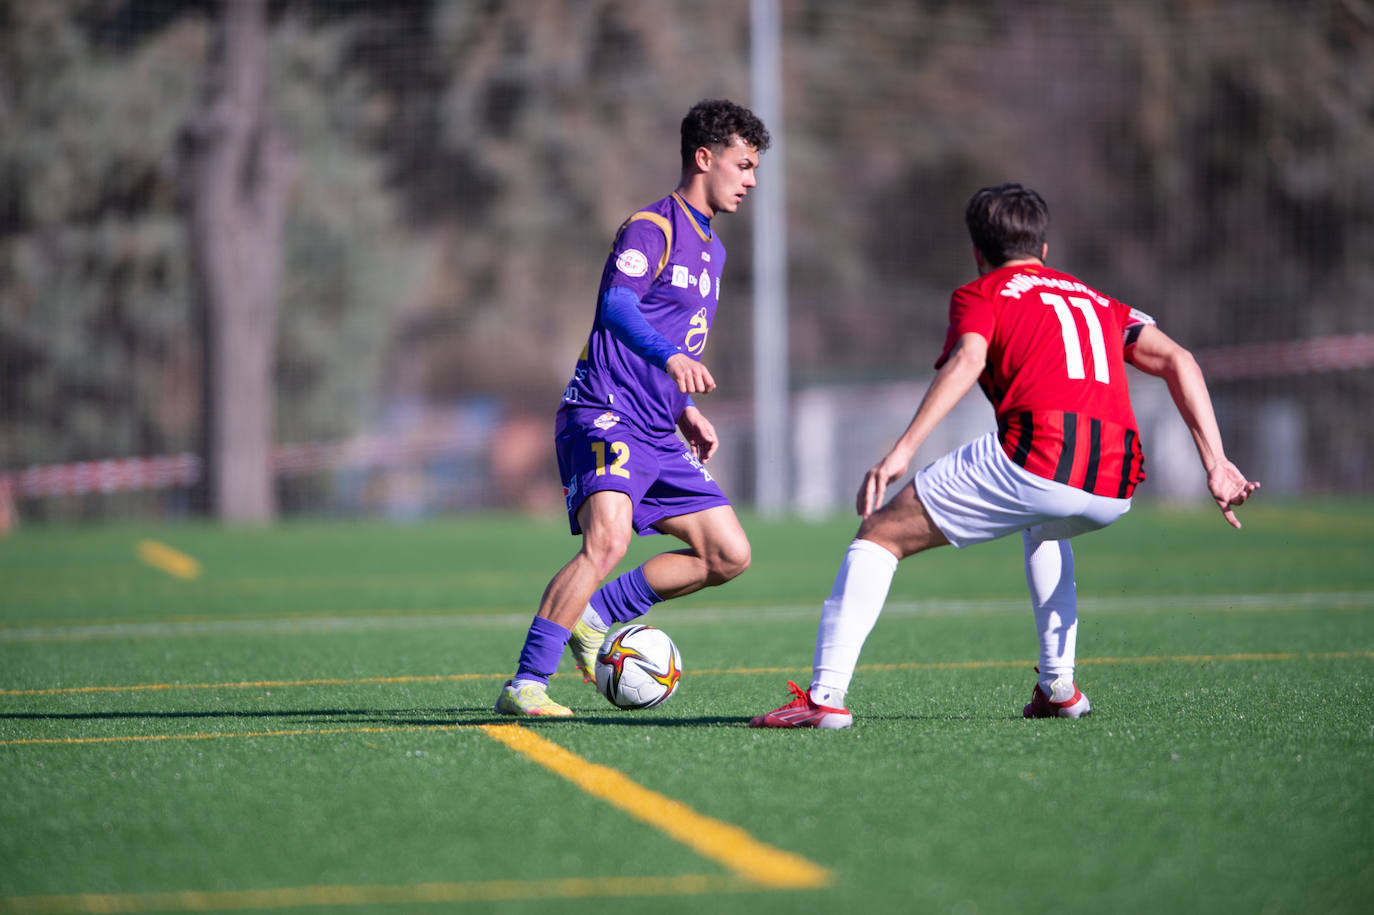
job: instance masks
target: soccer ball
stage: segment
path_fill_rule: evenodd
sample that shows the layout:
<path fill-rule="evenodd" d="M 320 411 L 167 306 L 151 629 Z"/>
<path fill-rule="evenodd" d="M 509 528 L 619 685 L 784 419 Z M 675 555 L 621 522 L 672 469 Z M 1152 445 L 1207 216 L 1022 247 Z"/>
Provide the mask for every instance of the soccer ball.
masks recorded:
<path fill-rule="evenodd" d="M 663 631 L 654 627 L 636 624 L 624 627 L 608 635 L 597 654 L 595 675 L 598 690 L 612 704 L 621 709 L 647 709 L 663 703 L 677 690 L 682 670 L 680 653 L 671 638 Z"/>

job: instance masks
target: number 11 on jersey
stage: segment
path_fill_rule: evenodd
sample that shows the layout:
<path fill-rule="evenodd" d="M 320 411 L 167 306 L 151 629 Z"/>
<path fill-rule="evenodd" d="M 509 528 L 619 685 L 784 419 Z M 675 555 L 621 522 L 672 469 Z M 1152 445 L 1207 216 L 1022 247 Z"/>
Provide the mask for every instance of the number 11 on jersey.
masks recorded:
<path fill-rule="evenodd" d="M 1084 314 L 1088 330 L 1089 341 L 1094 369 L 1094 380 L 1104 384 L 1110 384 L 1110 377 L 1103 332 L 1092 302 L 1087 298 L 1072 296 L 1066 298 L 1055 293 L 1041 292 L 1040 296 L 1043 302 L 1053 308 L 1059 321 L 1065 349 L 1067 374 L 1070 379 L 1085 379 L 1086 375 L 1079 334 L 1070 306 L 1075 307 Z"/>

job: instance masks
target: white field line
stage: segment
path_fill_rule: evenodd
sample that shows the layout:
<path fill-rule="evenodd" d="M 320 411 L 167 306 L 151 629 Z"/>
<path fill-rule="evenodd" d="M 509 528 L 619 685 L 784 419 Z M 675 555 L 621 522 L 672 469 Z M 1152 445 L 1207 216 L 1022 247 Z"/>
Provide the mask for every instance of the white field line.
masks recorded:
<path fill-rule="evenodd" d="M 270 618 L 165 620 L 119 623 L 28 624 L 0 628 L 0 643 L 168 638 L 224 634 L 261 635 L 311 634 L 329 632 L 493 627 L 518 629 L 528 626 L 532 612 L 470 614 L 424 611 L 350 615 L 330 615 Z M 1083 614 L 1172 612 L 1233 613 L 1320 609 L 1361 611 L 1374 609 L 1374 591 L 1262 594 L 1081 597 L 1080 610 Z M 656 613 L 654 619 L 675 627 L 745 620 L 807 620 L 819 618 L 820 601 L 812 605 L 739 606 Z M 1029 609 L 1026 599 L 974 599 L 888 602 L 884 616 L 948 616 L 1018 612 Z"/>

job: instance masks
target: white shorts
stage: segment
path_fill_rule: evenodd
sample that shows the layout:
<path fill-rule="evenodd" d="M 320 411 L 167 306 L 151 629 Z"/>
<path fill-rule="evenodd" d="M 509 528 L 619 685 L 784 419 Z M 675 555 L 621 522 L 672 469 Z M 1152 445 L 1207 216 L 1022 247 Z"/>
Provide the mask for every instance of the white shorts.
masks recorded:
<path fill-rule="evenodd" d="M 1031 474 L 1010 460 L 1002 450 L 995 433 L 990 433 L 940 458 L 917 473 L 913 482 L 917 495 L 942 534 L 957 548 L 996 539 L 1026 529 L 1035 540 L 1061 540 L 1108 526 L 1131 509 L 1131 500 L 1102 496 Z"/>

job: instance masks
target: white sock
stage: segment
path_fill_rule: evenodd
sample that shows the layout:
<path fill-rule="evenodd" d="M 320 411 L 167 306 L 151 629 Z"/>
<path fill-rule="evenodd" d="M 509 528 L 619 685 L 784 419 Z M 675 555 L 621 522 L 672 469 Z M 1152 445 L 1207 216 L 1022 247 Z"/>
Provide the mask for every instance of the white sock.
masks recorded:
<path fill-rule="evenodd" d="M 1076 650 L 1077 616 L 1073 553 L 1068 539 L 1035 541 L 1028 532 L 1023 532 L 1026 579 L 1030 594 L 1040 644 L 1039 681 L 1048 696 L 1055 680 L 1073 681 Z"/>
<path fill-rule="evenodd" d="M 846 695 L 846 690 L 825 686 L 819 683 L 813 683 L 809 690 L 809 695 L 812 701 L 819 705 L 834 708 L 843 708 Z"/>
<path fill-rule="evenodd" d="M 813 664 L 814 670 L 812 690 L 813 701 L 833 707 L 841 707 L 864 643 L 880 615 L 899 559 L 886 549 L 871 541 L 857 539 L 850 544 L 836 577 L 830 598 L 825 601 L 819 625 Z M 839 701 L 822 701 L 815 692 L 819 689 L 838 693 Z"/>

